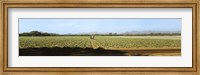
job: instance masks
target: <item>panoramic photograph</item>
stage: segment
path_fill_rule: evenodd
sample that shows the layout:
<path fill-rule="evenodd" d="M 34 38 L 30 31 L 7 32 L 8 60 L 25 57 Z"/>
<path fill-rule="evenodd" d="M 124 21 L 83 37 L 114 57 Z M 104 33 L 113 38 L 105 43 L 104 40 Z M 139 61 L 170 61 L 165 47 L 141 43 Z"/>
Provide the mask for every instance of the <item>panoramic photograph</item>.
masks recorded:
<path fill-rule="evenodd" d="M 17 21 L 19 21 L 19 56 L 181 56 L 181 18 L 21 18 Z"/>

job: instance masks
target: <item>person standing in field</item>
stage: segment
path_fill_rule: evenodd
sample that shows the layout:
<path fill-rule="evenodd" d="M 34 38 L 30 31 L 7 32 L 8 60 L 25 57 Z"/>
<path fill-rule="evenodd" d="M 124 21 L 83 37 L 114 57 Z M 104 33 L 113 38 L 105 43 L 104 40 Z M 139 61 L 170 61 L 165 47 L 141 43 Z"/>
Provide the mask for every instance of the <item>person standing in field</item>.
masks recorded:
<path fill-rule="evenodd" d="M 90 34 L 90 39 L 94 40 L 95 37 L 93 33 L 91 36 Z"/>

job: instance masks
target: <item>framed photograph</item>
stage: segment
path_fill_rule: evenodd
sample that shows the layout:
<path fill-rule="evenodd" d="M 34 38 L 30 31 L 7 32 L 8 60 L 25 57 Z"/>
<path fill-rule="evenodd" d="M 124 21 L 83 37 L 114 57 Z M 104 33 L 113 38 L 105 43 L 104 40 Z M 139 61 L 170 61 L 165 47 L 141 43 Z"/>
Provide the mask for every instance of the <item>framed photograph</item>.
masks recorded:
<path fill-rule="evenodd" d="M 19 74 L 43 74 L 57 75 L 58 74 L 79 74 L 83 75 L 92 74 L 96 75 L 101 74 L 114 74 L 127 75 L 131 74 L 144 75 L 161 75 L 159 74 L 168 75 L 198 75 L 200 66 L 198 65 L 199 61 L 198 55 L 200 55 L 198 46 L 199 24 L 198 20 L 199 16 L 198 12 L 199 8 L 198 0 L 190 1 L 181 0 L 179 1 L 175 1 L 171 0 L 171 2 L 165 1 L 153 1 L 144 0 L 140 2 L 134 0 L 128 1 L 123 1 L 119 0 L 109 1 L 89 0 L 85 2 L 77 0 L 78 1 L 67 1 L 61 0 L 57 2 L 52 0 L 48 1 L 36 1 L 32 0 L 24 1 L 15 1 L 10 0 L 6 1 L 1 1 L 2 12 L 1 29 L 2 29 L 1 33 L 2 43 L 0 51 L 1 61 L 1 74 L 17 74 L 14 72 L 21 72 Z"/>

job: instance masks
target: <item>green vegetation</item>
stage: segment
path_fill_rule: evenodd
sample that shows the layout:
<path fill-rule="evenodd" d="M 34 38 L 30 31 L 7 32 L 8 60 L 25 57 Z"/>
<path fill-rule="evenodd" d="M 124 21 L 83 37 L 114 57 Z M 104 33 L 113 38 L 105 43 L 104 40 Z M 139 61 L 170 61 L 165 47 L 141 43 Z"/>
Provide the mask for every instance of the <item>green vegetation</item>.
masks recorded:
<path fill-rule="evenodd" d="M 48 36 L 38 37 L 36 36 L 32 37 L 28 36 L 30 37 L 21 37 L 19 38 L 20 48 L 34 48 L 49 47 L 78 47 L 82 48 L 91 47 L 90 40 L 88 37 L 80 36 L 76 37 L 72 36 L 66 36 L 68 37 L 62 36 Z"/>
<path fill-rule="evenodd" d="M 150 48 L 179 48 L 181 47 L 181 43 L 180 36 L 96 36 L 94 40 L 92 38 L 91 40 L 89 36 L 20 36 L 19 38 L 20 48 L 33 48 L 50 47 L 69 47 L 76 48 L 74 47 L 85 48 L 99 48 L 99 47 L 107 49 L 118 48 L 131 48 L 135 49 L 146 48 L 152 49 Z"/>
<path fill-rule="evenodd" d="M 152 38 L 144 38 L 147 37 L 153 37 L 151 36 L 129 36 L 125 37 L 127 36 L 117 37 L 112 36 L 108 37 L 110 36 L 106 37 L 100 36 L 95 38 L 97 39 L 95 40 L 97 45 L 104 48 L 132 48 L 136 49 L 141 48 L 180 48 L 181 44 L 181 40 L 179 39 L 175 39 L 174 40 L 175 36 L 171 36 L 171 38 L 166 39 L 165 36 L 157 38 L 156 37 Z"/>

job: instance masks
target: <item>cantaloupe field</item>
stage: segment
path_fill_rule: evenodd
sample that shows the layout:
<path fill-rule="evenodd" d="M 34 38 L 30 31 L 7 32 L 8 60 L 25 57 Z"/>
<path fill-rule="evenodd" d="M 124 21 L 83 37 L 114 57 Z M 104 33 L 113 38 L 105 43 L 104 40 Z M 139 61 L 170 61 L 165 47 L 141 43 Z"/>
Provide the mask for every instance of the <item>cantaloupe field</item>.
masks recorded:
<path fill-rule="evenodd" d="M 20 36 L 19 39 L 19 48 L 32 48 L 51 47 L 69 47 L 90 48 L 98 48 L 100 47 L 106 49 L 129 49 L 127 50 L 136 49 L 180 49 L 181 47 L 181 37 L 179 36 L 95 36 L 95 38 L 94 40 L 89 38 L 89 36 Z"/>

